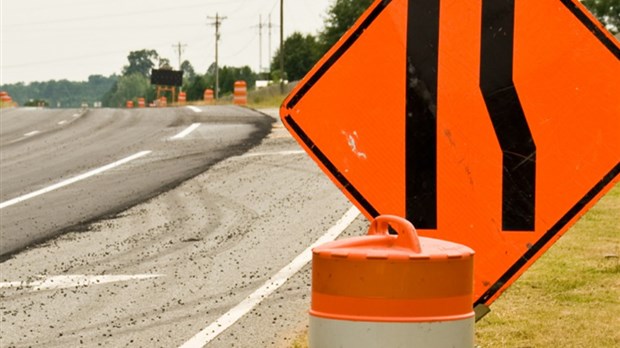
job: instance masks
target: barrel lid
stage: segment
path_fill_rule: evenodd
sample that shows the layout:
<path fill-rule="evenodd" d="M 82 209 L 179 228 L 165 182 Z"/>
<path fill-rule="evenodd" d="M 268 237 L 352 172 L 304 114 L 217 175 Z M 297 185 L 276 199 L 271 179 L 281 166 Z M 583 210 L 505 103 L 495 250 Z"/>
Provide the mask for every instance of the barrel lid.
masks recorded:
<path fill-rule="evenodd" d="M 314 257 L 359 260 L 397 260 L 411 262 L 420 261 L 425 262 L 437 260 L 471 258 L 475 252 L 470 248 L 463 245 L 447 241 L 430 238 L 418 237 L 414 227 L 410 222 L 400 217 L 391 215 L 381 215 L 372 222 L 367 236 L 349 238 L 326 243 L 313 249 Z M 388 234 L 390 225 L 397 235 Z"/>

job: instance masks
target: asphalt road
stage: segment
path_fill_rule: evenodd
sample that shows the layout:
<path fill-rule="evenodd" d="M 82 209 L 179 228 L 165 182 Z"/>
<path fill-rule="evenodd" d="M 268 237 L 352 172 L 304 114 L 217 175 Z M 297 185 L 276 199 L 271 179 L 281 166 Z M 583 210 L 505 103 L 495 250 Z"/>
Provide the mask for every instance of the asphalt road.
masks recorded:
<path fill-rule="evenodd" d="M 241 154 L 259 142 L 269 132 L 271 119 L 264 115 L 244 108 L 219 106 L 200 109 L 180 108 L 154 109 L 98 109 L 92 110 L 4 109 L 0 121 L 0 231 L 0 256 L 5 256 L 55 236 L 70 228 L 86 224 L 103 216 L 114 214 L 168 189 L 187 179 L 205 171 L 211 165 L 231 155 Z M 124 160 L 127 162 L 57 189 L 52 189 L 78 178 Z M 196 122 L 201 125 L 183 138 L 172 138 Z M 31 198 L 27 195 L 43 191 L 44 193 Z"/>
<path fill-rule="evenodd" d="M 142 115 L 140 111 L 103 110 L 77 119 L 72 127 L 85 127 L 66 139 L 88 147 L 107 136 L 79 140 L 77 134 L 89 135 L 109 126 L 126 136 L 115 136 L 113 130 L 102 132 L 115 139 L 102 149 L 105 160 L 94 160 L 91 155 L 81 154 L 84 161 L 93 161 L 78 170 L 60 175 L 64 178 L 145 150 L 153 152 L 102 174 L 3 209 L 14 213 L 3 215 L 2 229 L 21 224 L 31 214 L 44 209 L 46 205 L 64 206 L 74 201 L 64 189 L 80 193 L 96 202 L 109 191 L 132 197 L 139 182 L 152 181 L 142 196 L 151 198 L 111 215 L 69 228 L 56 237 L 12 255 L 0 264 L 0 346 L 5 347 L 99 347 L 259 347 L 290 347 L 291 340 L 306 328 L 310 296 L 310 272 L 307 263 L 308 247 L 337 226 L 346 235 L 365 233 L 367 223 L 299 147 L 279 123 L 275 123 L 269 135 L 245 153 L 252 141 L 240 140 L 241 144 L 204 125 L 179 142 L 168 140 L 204 115 L 181 109 L 173 122 L 160 111 Z M 226 150 L 221 154 L 225 159 L 211 166 L 204 161 L 208 140 L 219 137 Z M 200 174 L 166 191 L 162 173 L 185 171 L 189 177 L 194 171 L 183 167 L 192 167 Z M 24 188 L 12 187 L 2 194 L 2 201 L 24 193 Z M 2 152 L 12 154 L 12 163 L 20 162 L 10 149 L 24 139 L 4 148 L 4 126 Z M 90 205 L 86 211 L 102 205 L 84 200 L 73 204 L 73 208 Z M 12 133 L 15 139 L 28 132 L 28 126 Z M 37 145 L 50 156 L 55 153 L 51 146 Z M 4 222 L 19 212 L 22 221 Z M 30 155 L 43 162 L 46 156 L 27 151 Z M 48 115 L 52 129 L 58 116 Z M 85 193 L 102 186 L 100 193 Z M 127 144 L 120 140 L 133 137 Z M 346 216 L 348 222 L 336 222 Z M 30 208 L 17 209 L 27 203 Z"/>

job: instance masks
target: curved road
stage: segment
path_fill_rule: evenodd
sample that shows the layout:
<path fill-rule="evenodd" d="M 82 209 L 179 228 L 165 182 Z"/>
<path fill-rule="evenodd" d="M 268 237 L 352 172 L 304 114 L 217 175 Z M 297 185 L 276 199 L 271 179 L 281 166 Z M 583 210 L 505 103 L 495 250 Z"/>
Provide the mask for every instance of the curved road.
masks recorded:
<path fill-rule="evenodd" d="M 5 347 L 203 347 L 289 347 L 292 339 L 305 329 L 310 296 L 309 247 L 318 241 L 367 231 L 367 222 L 303 152 L 278 121 L 246 109 L 204 108 L 197 113 L 187 108 L 164 110 L 97 110 L 58 126 L 75 111 L 41 111 L 37 117 L 19 109 L 2 115 L 2 183 L 8 185 L 1 202 L 143 151 L 153 152 L 86 179 L 2 209 L 2 235 L 32 233 L 42 223 L 33 223 L 31 216 L 39 217 L 51 232 L 62 216 L 77 211 L 63 234 L 13 254 L 0 263 L 0 346 Z M 10 174 L 15 166 L 26 172 L 31 165 L 36 169 L 19 184 L 21 176 Z M 35 125 L 42 130 L 37 139 L 21 139 Z M 198 122 L 203 124 L 181 139 L 170 140 Z M 205 171 L 160 194 L 163 189 L 199 171 Z M 270 128 L 272 132 L 249 151 L 245 151 Z M 148 200 L 121 211 L 122 207 L 149 196 Z M 120 197 L 125 203 L 111 204 Z M 227 157 L 213 166 L 208 164 Z M 35 170 L 44 164 L 47 170 Z M 94 219 L 102 213 L 108 217 Z"/>
<path fill-rule="evenodd" d="M 268 133 L 272 119 L 260 113 L 244 108 L 228 106 L 214 106 L 201 108 L 61 110 L 27 108 L 3 109 L 0 121 L 0 256 L 7 256 L 28 246 L 55 236 L 70 228 L 74 229 L 102 216 L 114 214 L 168 189 L 202 172 L 215 163 L 227 157 L 243 153 L 256 144 Z"/>

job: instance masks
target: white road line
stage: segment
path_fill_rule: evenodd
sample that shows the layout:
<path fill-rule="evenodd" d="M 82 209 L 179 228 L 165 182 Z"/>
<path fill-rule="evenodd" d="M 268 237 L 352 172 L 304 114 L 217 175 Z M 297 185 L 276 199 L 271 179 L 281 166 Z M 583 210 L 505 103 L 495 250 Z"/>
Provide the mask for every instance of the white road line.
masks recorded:
<path fill-rule="evenodd" d="M 31 288 L 31 291 L 35 291 L 87 286 L 94 285 L 98 285 L 108 283 L 124 281 L 148 279 L 165 276 L 161 274 L 140 274 L 138 275 L 101 275 L 97 276 L 89 275 L 75 275 L 53 276 L 50 277 L 40 276 L 38 280 L 10 282 L 0 282 L 0 288 Z"/>
<path fill-rule="evenodd" d="M 242 157 L 251 157 L 264 156 L 285 155 L 303 154 L 306 152 L 302 150 L 291 150 L 289 151 L 269 152 L 265 152 L 249 153 L 239 156 Z"/>
<path fill-rule="evenodd" d="M 312 258 L 312 249 L 317 246 L 335 239 L 351 224 L 360 213 L 356 207 L 351 207 L 336 224 L 329 229 L 324 235 L 300 254 L 290 263 L 273 276 L 265 283 L 237 305 L 224 314 L 181 346 L 180 348 L 194 348 L 203 347 L 232 325 L 244 315 L 249 312 L 263 300 L 275 291 L 281 286 L 292 276 L 307 264 Z"/>
<path fill-rule="evenodd" d="M 195 130 L 199 127 L 200 127 L 201 123 L 194 123 L 179 133 L 174 136 L 170 138 L 170 140 L 174 140 L 183 138 Z"/>
<path fill-rule="evenodd" d="M 63 187 L 99 174 L 114 168 L 151 153 L 151 151 L 142 151 L 117 161 L 71 178 L 22 196 L 17 197 L 4 202 L 0 203 L 0 209 L 16 204 L 35 197 L 55 190 Z"/>
<path fill-rule="evenodd" d="M 80 114 L 78 113 L 76 113 L 71 116 L 75 118 L 81 117 L 80 116 Z"/>
<path fill-rule="evenodd" d="M 193 111 L 197 113 L 201 112 L 203 111 L 199 108 L 194 106 L 189 105 L 187 106 L 186 107 Z"/>
<path fill-rule="evenodd" d="M 61 120 L 63 121 L 58 122 L 58 125 L 63 125 L 67 123 L 69 121 L 65 120 Z"/>
<path fill-rule="evenodd" d="M 25 137 L 29 137 L 37 134 L 41 132 L 37 130 L 35 130 L 24 134 Z"/>

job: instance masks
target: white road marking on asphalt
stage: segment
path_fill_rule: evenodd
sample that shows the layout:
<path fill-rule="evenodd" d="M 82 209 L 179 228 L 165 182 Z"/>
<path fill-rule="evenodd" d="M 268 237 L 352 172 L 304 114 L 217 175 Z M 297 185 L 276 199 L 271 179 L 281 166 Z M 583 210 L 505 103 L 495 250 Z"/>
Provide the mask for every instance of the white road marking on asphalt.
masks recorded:
<path fill-rule="evenodd" d="M 194 106 L 189 105 L 187 106 L 186 107 L 193 111 L 197 113 L 201 112 L 203 111 L 199 108 Z"/>
<path fill-rule="evenodd" d="M 151 151 L 142 151 L 117 161 L 71 178 L 33 192 L 9 200 L 4 202 L 0 203 L 0 209 L 16 204 L 35 197 L 55 190 L 63 187 L 99 174 L 114 168 L 151 153 Z"/>
<path fill-rule="evenodd" d="M 37 130 L 35 130 L 24 134 L 25 137 L 29 137 L 37 134 L 41 132 Z"/>
<path fill-rule="evenodd" d="M 61 120 L 63 121 L 58 122 L 58 125 L 63 125 L 67 123 L 69 121 L 65 120 Z"/>
<path fill-rule="evenodd" d="M 183 138 L 195 130 L 199 127 L 200 127 L 201 123 L 194 123 L 179 133 L 174 136 L 170 138 L 170 140 L 174 140 Z"/>
<path fill-rule="evenodd" d="M 78 113 L 76 113 L 71 116 L 75 118 L 81 117 L 80 116 L 80 114 Z"/>
<path fill-rule="evenodd" d="M 89 275 L 75 275 L 53 276 L 49 277 L 39 276 L 40 279 L 32 281 L 12 282 L 0 282 L 0 288 L 17 288 L 15 287 L 31 288 L 31 291 L 35 291 L 67 288 L 74 287 L 79 287 L 124 281 L 148 279 L 165 276 L 162 274 L 141 274 L 139 275 L 101 275 L 97 276 Z"/>
<path fill-rule="evenodd" d="M 250 157 L 265 156 L 282 155 L 286 155 L 303 154 L 306 152 L 302 150 L 291 150 L 289 151 L 269 152 L 248 153 L 241 156 L 239 157 Z"/>
<path fill-rule="evenodd" d="M 317 246 L 335 239 L 355 220 L 360 213 L 358 209 L 353 206 L 343 215 L 339 221 L 314 243 L 301 253 L 290 263 L 273 276 L 265 283 L 237 305 L 224 314 L 181 346 L 180 348 L 192 348 L 203 347 L 232 325 L 285 283 L 288 279 L 304 267 L 312 258 L 312 249 Z"/>

